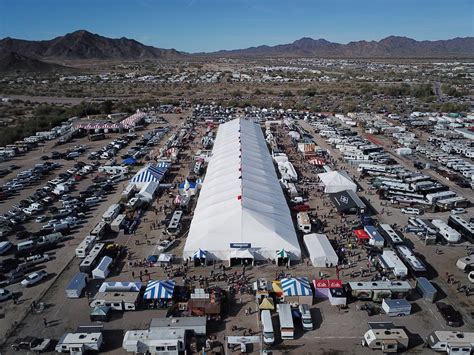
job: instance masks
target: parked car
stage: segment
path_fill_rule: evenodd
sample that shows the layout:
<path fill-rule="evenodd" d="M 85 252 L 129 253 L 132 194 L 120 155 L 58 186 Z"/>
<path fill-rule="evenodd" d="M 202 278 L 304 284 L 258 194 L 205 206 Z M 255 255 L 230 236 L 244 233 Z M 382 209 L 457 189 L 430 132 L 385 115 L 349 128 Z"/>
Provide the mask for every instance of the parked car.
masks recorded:
<path fill-rule="evenodd" d="M 50 339 L 43 338 L 39 338 L 28 336 L 29 337 L 19 338 L 15 339 L 11 346 L 12 350 L 17 351 L 21 350 L 32 351 L 37 353 L 47 351 L 51 343 Z"/>
<path fill-rule="evenodd" d="M 306 204 L 299 204 L 297 205 L 291 207 L 291 208 L 293 211 L 300 212 L 306 212 L 310 210 L 310 206 Z"/>
<path fill-rule="evenodd" d="M 22 282 L 21 280 L 21 285 L 24 287 L 28 287 L 32 286 L 36 284 L 48 276 L 48 273 L 46 271 L 42 270 L 41 271 L 30 273 Z"/>
<path fill-rule="evenodd" d="M 444 319 L 445 320 L 447 325 L 453 327 L 459 327 L 463 325 L 463 319 L 461 313 L 455 309 L 452 305 L 447 304 L 443 302 L 438 302 L 437 301 L 436 306 L 441 315 Z"/>
<path fill-rule="evenodd" d="M 4 288 L 0 288 L 0 301 L 3 301 L 9 299 L 11 296 L 12 298 L 12 293 L 8 290 Z"/>
<path fill-rule="evenodd" d="M 463 214 L 467 212 L 464 208 L 455 208 L 449 212 L 453 215 Z"/>
<path fill-rule="evenodd" d="M 167 239 L 160 241 L 156 248 L 157 251 L 163 252 L 170 248 L 175 242 L 175 240 Z"/>
<path fill-rule="evenodd" d="M 0 255 L 2 255 L 6 253 L 12 248 L 13 244 L 11 242 L 7 241 L 2 241 L 4 242 L 0 242 Z"/>
<path fill-rule="evenodd" d="M 402 207 L 401 212 L 408 215 L 419 215 L 423 214 L 423 211 L 421 210 L 420 209 L 407 207 L 408 208 L 403 208 Z"/>

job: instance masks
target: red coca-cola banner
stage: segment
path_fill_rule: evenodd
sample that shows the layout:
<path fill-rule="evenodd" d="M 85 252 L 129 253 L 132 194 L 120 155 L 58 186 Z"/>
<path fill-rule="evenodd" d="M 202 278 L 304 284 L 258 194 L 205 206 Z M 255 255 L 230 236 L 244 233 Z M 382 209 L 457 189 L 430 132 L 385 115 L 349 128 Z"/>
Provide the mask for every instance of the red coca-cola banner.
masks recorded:
<path fill-rule="evenodd" d="M 314 279 L 314 284 L 315 288 L 342 288 L 342 282 L 341 280 L 333 279 L 334 280 L 329 279 L 325 280 L 326 279 L 316 279 L 315 281 Z"/>

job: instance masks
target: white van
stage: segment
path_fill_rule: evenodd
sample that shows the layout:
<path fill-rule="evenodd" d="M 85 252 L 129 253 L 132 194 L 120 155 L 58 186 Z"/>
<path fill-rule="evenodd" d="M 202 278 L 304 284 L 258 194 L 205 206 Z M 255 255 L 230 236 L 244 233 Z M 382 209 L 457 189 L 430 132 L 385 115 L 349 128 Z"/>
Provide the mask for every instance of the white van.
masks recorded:
<path fill-rule="evenodd" d="M 304 233 L 310 233 L 311 231 L 311 222 L 308 213 L 304 212 L 299 212 L 297 215 L 297 221 L 299 230 L 303 232 Z"/>
<path fill-rule="evenodd" d="M 274 338 L 274 331 L 271 317 L 271 313 L 270 310 L 262 310 L 261 314 L 261 318 L 263 329 L 263 340 L 265 344 L 273 344 L 275 339 Z"/>
<path fill-rule="evenodd" d="M 101 199 L 102 198 L 95 196 L 97 197 L 90 197 L 85 199 L 84 204 L 87 206 L 91 206 L 100 203 Z"/>
<path fill-rule="evenodd" d="M 306 304 L 302 304 L 299 306 L 299 310 L 301 314 L 302 324 L 304 330 L 313 330 L 313 327 L 312 318 L 309 305 Z"/>

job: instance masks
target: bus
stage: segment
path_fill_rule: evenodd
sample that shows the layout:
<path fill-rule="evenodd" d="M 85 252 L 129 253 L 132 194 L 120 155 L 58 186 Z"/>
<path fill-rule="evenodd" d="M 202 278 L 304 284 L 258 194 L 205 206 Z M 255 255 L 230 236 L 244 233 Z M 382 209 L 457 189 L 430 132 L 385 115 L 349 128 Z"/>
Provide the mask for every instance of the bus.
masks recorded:
<path fill-rule="evenodd" d="M 171 219 L 167 227 L 167 232 L 170 234 L 175 234 L 179 233 L 181 225 L 181 220 L 183 212 L 184 211 L 177 210 L 173 212 Z"/>
<path fill-rule="evenodd" d="M 457 231 L 467 240 L 471 243 L 473 243 L 474 241 L 474 224 L 467 221 L 458 215 L 450 215 L 448 219 L 448 226 L 449 226 Z"/>
<path fill-rule="evenodd" d="M 440 191 L 442 192 L 438 192 L 426 195 L 426 200 L 432 204 L 435 204 L 437 201 L 442 200 L 446 200 L 446 199 L 455 197 L 458 195 L 454 192 L 450 191 Z"/>
<path fill-rule="evenodd" d="M 86 273 L 90 273 L 93 269 L 98 263 L 100 261 L 101 257 L 105 250 L 105 244 L 103 243 L 96 243 L 81 263 L 79 267 L 79 271 Z"/>

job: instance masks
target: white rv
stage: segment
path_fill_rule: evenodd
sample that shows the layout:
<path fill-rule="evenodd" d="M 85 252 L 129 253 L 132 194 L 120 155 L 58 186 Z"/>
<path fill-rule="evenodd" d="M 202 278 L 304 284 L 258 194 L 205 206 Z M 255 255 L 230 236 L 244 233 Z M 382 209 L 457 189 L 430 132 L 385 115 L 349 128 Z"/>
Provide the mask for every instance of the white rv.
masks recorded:
<path fill-rule="evenodd" d="M 461 237 L 460 233 L 455 230 L 446 224 L 443 220 L 438 219 L 434 219 L 433 218 L 432 223 L 437 229 L 438 227 L 438 235 L 445 239 L 448 243 L 456 243 L 460 241 Z"/>
<path fill-rule="evenodd" d="M 298 229 L 304 233 L 310 233 L 311 231 L 311 222 L 308 213 L 304 212 L 299 212 L 297 215 L 297 217 Z"/>
<path fill-rule="evenodd" d="M 107 223 L 111 223 L 118 215 L 120 212 L 121 206 L 118 204 L 112 204 L 103 215 L 102 218 L 103 221 Z"/>
<path fill-rule="evenodd" d="M 471 354 L 474 349 L 474 332 L 445 331 L 433 331 L 426 339 L 426 343 L 432 350 L 441 352 L 445 352 L 448 354 L 467 355 Z"/>
<path fill-rule="evenodd" d="M 91 351 L 99 352 L 103 342 L 102 333 L 98 332 L 96 333 L 66 333 L 60 338 L 58 343 L 55 348 L 56 352 L 64 353 L 77 354 L 84 354 Z"/>
<path fill-rule="evenodd" d="M 361 345 L 365 347 L 366 346 L 373 350 L 382 350 L 384 353 L 397 352 L 401 350 L 407 350 L 409 342 L 409 338 L 403 328 L 392 327 L 393 325 L 389 323 L 391 326 L 386 327 L 380 326 L 380 328 L 377 326 L 368 330 L 364 335 L 361 341 Z"/>
<path fill-rule="evenodd" d="M 290 304 L 278 304 L 277 307 L 279 317 L 280 325 L 281 339 L 294 339 L 294 326 Z"/>
<path fill-rule="evenodd" d="M 94 300 L 90 303 L 90 307 L 93 308 L 97 306 L 109 306 L 112 310 L 123 311 L 128 311 L 135 310 L 137 305 L 139 293 L 137 292 L 98 292 L 94 298 Z"/>
<path fill-rule="evenodd" d="M 261 320 L 263 331 L 263 340 L 265 344 L 273 344 L 275 339 L 274 338 L 274 332 L 270 310 L 262 310 L 261 315 Z"/>

